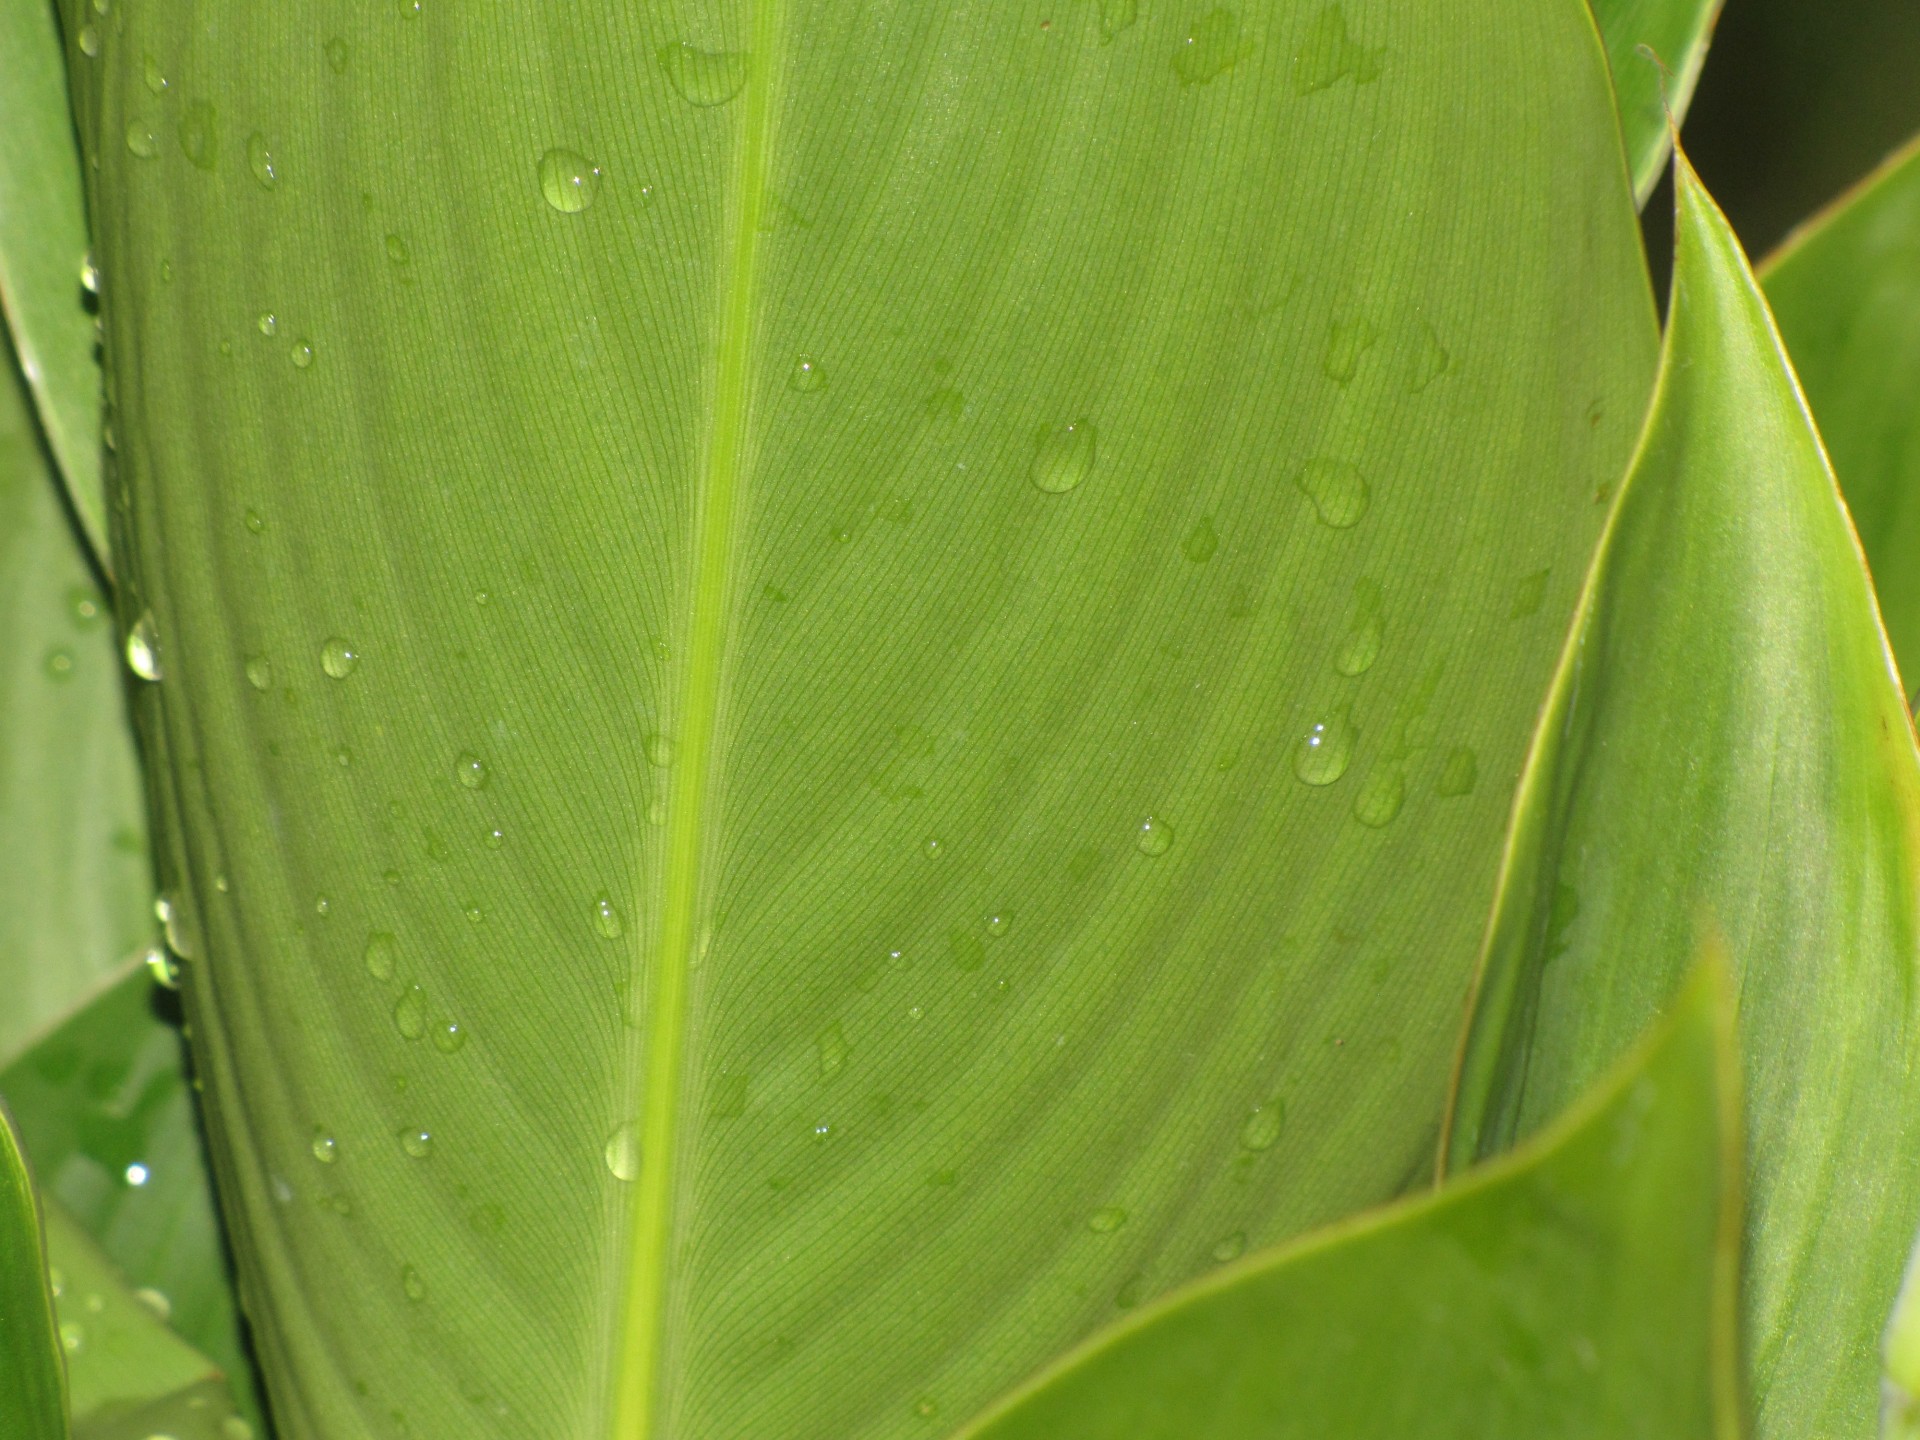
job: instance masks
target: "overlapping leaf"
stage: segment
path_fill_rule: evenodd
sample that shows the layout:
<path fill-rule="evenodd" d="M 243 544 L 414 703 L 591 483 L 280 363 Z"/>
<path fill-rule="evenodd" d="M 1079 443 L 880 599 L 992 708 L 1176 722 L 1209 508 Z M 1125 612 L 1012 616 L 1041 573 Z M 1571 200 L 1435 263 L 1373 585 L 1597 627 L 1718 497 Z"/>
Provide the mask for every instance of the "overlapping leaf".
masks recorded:
<path fill-rule="evenodd" d="M 1604 38 L 1614 78 L 1621 125 L 1636 197 L 1643 205 L 1665 167 L 1670 149 L 1670 136 L 1688 109 L 1723 0 L 1593 0 L 1593 14 Z"/>
<path fill-rule="evenodd" d="M 1683 162 L 1680 169 L 1676 278 L 1665 360 L 1654 409 L 1595 567 L 1524 778 L 1465 1059 L 1451 1155 L 1458 1161 L 1495 1151 L 1559 1113 L 1668 1002 L 1680 978 L 1675 955 L 1702 929 L 1724 933 L 1736 962 L 1750 1138 L 1749 1260 L 1743 1300 L 1759 1436 L 1869 1436 L 1878 1402 L 1876 1346 L 1920 1211 L 1920 1067 L 1915 1066 L 1916 844 L 1920 844 L 1920 768 L 1855 539 L 1765 305 L 1725 222 Z"/>
<path fill-rule="evenodd" d="M 49 1293 L 36 1197 L 8 1113 L 0 1106 L 0 1435 L 7 1440 L 64 1440 L 66 1430 L 64 1390 L 52 1300 Z"/>

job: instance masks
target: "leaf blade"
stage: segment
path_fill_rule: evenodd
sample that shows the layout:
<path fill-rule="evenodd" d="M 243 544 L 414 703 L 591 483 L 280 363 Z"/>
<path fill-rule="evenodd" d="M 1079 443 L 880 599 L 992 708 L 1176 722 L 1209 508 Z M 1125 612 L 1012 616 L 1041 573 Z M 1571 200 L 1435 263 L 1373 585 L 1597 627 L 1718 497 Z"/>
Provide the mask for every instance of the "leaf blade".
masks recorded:
<path fill-rule="evenodd" d="M 67 1433 L 65 1388 L 52 1301 L 47 1282 L 40 1220 L 35 1196 L 9 1115 L 0 1105 L 0 1236 L 5 1237 L 0 1249 L 0 1402 L 0 1432 L 10 1440 L 65 1440 Z"/>

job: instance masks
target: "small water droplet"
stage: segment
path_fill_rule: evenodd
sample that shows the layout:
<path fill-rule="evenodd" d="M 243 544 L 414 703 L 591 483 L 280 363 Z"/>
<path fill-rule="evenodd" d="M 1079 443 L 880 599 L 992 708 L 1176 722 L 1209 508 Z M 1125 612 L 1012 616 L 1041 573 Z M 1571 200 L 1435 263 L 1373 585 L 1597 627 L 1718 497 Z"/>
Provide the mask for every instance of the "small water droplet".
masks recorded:
<path fill-rule="evenodd" d="M 149 92 L 156 97 L 163 95 L 169 87 L 169 82 L 154 56 L 146 53 L 143 58 L 143 80 Z"/>
<path fill-rule="evenodd" d="M 923 842 L 922 849 L 924 854 L 930 859 L 937 858 L 943 854 L 945 848 L 943 843 L 938 837 L 929 837 Z"/>
<path fill-rule="evenodd" d="M 816 1046 L 820 1079 L 828 1081 L 838 1076 L 845 1067 L 850 1049 L 842 1027 L 837 1021 L 818 1036 Z"/>
<path fill-rule="evenodd" d="M 812 356 L 804 355 L 797 358 L 788 376 L 788 388 L 801 393 L 815 393 L 825 388 L 827 381 L 826 373 Z"/>
<path fill-rule="evenodd" d="M 262 336 L 271 337 L 277 332 L 279 322 L 276 315 L 271 312 L 263 312 L 256 318 L 256 327 Z"/>
<path fill-rule="evenodd" d="M 1436 791 L 1440 796 L 1450 798 L 1467 795 L 1474 790 L 1477 780 L 1477 759 L 1474 751 L 1467 747 L 1456 747 L 1447 754 L 1436 782 Z"/>
<path fill-rule="evenodd" d="M 1349 712 L 1344 710 L 1329 719 L 1313 724 L 1296 745 L 1293 757 L 1293 767 L 1297 778 L 1310 785 L 1323 786 L 1336 782 L 1346 773 L 1352 757 L 1355 735 Z"/>
<path fill-rule="evenodd" d="M 602 891 L 592 901 L 592 912 L 594 927 L 598 934 L 609 940 L 618 938 L 625 932 L 621 914 L 607 891 Z"/>
<path fill-rule="evenodd" d="M 221 1423 L 221 1433 L 224 1440 L 255 1440 L 254 1429 L 248 1421 L 237 1415 L 231 1415 L 224 1418 Z"/>
<path fill-rule="evenodd" d="M 1304 95 L 1331 87 L 1343 78 L 1350 77 L 1355 85 L 1368 84 L 1379 77 L 1384 48 L 1369 48 L 1354 41 L 1349 33 L 1345 16 L 1340 6 L 1336 4 L 1323 8 L 1309 27 L 1293 59 L 1292 80 L 1295 93 Z"/>
<path fill-rule="evenodd" d="M 1418 333 L 1408 366 L 1406 388 L 1409 393 L 1418 394 L 1448 370 L 1450 356 L 1431 324 L 1423 321 L 1419 324 Z"/>
<path fill-rule="evenodd" d="M 1296 485 L 1312 502 L 1320 521 L 1331 528 L 1342 529 L 1355 525 L 1366 514 L 1370 501 L 1369 489 L 1358 468 L 1347 462 L 1315 457 L 1307 462 L 1296 478 Z"/>
<path fill-rule="evenodd" d="M 665 768 L 671 765 L 674 757 L 674 744 L 666 735 L 657 732 L 647 735 L 643 745 L 645 756 L 649 764 L 657 768 Z"/>
<path fill-rule="evenodd" d="M 462 1048 L 467 1040 L 467 1034 L 456 1020 L 447 1019 L 437 1022 L 432 1028 L 432 1041 L 435 1049 L 442 1053 L 451 1054 Z"/>
<path fill-rule="evenodd" d="M 164 1292 L 152 1287 L 142 1287 L 133 1291 L 133 1298 L 162 1321 L 170 1320 L 172 1309 L 171 1302 Z"/>
<path fill-rule="evenodd" d="M 1383 828 L 1397 817 L 1405 800 L 1405 774 L 1398 764 L 1377 764 L 1356 792 L 1352 810 L 1355 819 L 1370 828 Z"/>
<path fill-rule="evenodd" d="M 483 844 L 490 849 L 500 849 L 504 843 L 504 832 L 499 826 L 492 826 L 483 832 Z"/>
<path fill-rule="evenodd" d="M 263 533 L 266 526 L 265 519 L 255 510 L 250 508 L 245 511 L 244 518 L 244 524 L 249 531 L 256 535 Z"/>
<path fill-rule="evenodd" d="M 124 649 L 126 661 L 131 671 L 142 680 L 157 682 L 163 678 L 163 670 L 155 621 L 150 610 L 140 616 L 126 637 Z"/>
<path fill-rule="evenodd" d="M 160 946 L 149 946 L 142 953 L 143 960 L 151 978 L 164 989 L 178 990 L 180 981 L 180 969 L 174 957 Z"/>
<path fill-rule="evenodd" d="M 73 623 L 78 629 L 87 630 L 93 628 L 106 616 L 100 595 L 89 586 L 77 585 L 70 588 L 67 593 L 68 610 Z"/>
<path fill-rule="evenodd" d="M 150 123 L 142 118 L 136 117 L 127 122 L 124 134 L 126 147 L 137 159 L 152 159 L 158 156 L 160 146 L 158 138 Z"/>
<path fill-rule="evenodd" d="M 295 342 L 289 351 L 289 360 L 296 368 L 304 370 L 312 365 L 315 357 L 313 344 L 308 340 L 303 338 Z"/>
<path fill-rule="evenodd" d="M 310 1147 L 313 1158 L 321 1164 L 330 1165 L 337 1161 L 339 1148 L 335 1137 L 323 1127 L 315 1127 Z"/>
<path fill-rule="evenodd" d="M 264 189 L 272 190 L 276 185 L 278 180 L 276 165 L 264 135 L 256 131 L 250 135 L 247 144 L 247 159 L 249 168 L 258 184 Z"/>
<path fill-rule="evenodd" d="M 463 751 L 457 756 L 454 767 L 456 778 L 463 787 L 472 790 L 478 790 L 486 787 L 490 778 L 488 767 L 482 759 L 470 751 Z"/>
<path fill-rule="evenodd" d="M 1084 418 L 1063 426 L 1043 429 L 1036 435 L 1034 456 L 1028 473 L 1032 484 L 1045 493 L 1058 494 L 1073 490 L 1086 479 L 1094 464 L 1097 447 L 1097 430 L 1091 422 Z"/>
<path fill-rule="evenodd" d="M 185 105 L 177 130 L 181 150 L 192 165 L 201 170 L 211 172 L 215 167 L 218 156 L 218 137 L 217 112 L 211 103 L 201 100 Z"/>
<path fill-rule="evenodd" d="M 182 958 L 191 960 L 197 956 L 198 949 L 185 902 L 178 894 L 168 893 L 155 898 L 154 913 L 162 926 L 166 943 L 173 952 Z"/>
<path fill-rule="evenodd" d="M 556 211 L 569 214 L 583 212 L 594 203 L 601 180 L 601 169 L 584 156 L 571 149 L 556 147 L 545 152 L 538 162 L 537 171 L 542 194 L 550 207 Z"/>
<path fill-rule="evenodd" d="M 101 49 L 101 38 L 98 28 L 89 22 L 80 28 L 77 39 L 80 50 L 90 58 L 98 57 Z"/>
<path fill-rule="evenodd" d="M 64 1320 L 58 1324 L 58 1333 L 63 1350 L 69 1354 L 75 1354 L 83 1348 L 85 1341 L 84 1327 L 76 1321 Z"/>
<path fill-rule="evenodd" d="M 89 250 L 83 257 L 80 269 L 80 283 L 86 292 L 93 295 L 99 295 L 101 287 L 101 276 L 92 254 Z"/>
<path fill-rule="evenodd" d="M 656 798 L 649 803 L 647 814 L 647 818 L 650 824 L 657 826 L 664 826 L 667 820 L 667 806 L 663 799 Z"/>
<path fill-rule="evenodd" d="M 1234 12 L 1223 7 L 1215 9 L 1193 23 L 1185 39 L 1173 56 L 1172 65 L 1182 86 L 1208 84 L 1230 70 L 1253 51 L 1253 43 L 1244 36 L 1240 20 Z"/>
<path fill-rule="evenodd" d="M 1271 1148 L 1278 1140 L 1284 1128 L 1285 1118 L 1285 1103 L 1277 1097 L 1256 1106 L 1247 1116 L 1240 1130 L 1240 1145 L 1248 1151 L 1263 1152 Z"/>
<path fill-rule="evenodd" d="M 337 74 L 344 73 L 348 65 L 351 52 L 349 44 L 342 37 L 332 37 L 325 42 L 323 49 L 327 64 Z"/>
<path fill-rule="evenodd" d="M 216 873 L 214 881 L 215 888 L 218 893 L 225 894 L 230 891 L 230 882 L 228 876 L 224 873 Z"/>
<path fill-rule="evenodd" d="M 151 1172 L 145 1164 L 138 1162 L 134 1162 L 126 1166 L 123 1172 L 123 1178 L 128 1186 L 138 1188 L 145 1186 L 151 1177 Z"/>
<path fill-rule="evenodd" d="M 1089 1230 L 1095 1233 L 1106 1234 L 1116 1231 L 1126 1223 L 1129 1217 L 1126 1210 L 1117 1206 L 1107 1206 L 1096 1210 L 1089 1217 L 1087 1223 Z"/>
<path fill-rule="evenodd" d="M 1527 618 L 1537 613 L 1543 605 L 1551 572 L 1551 567 L 1527 574 L 1516 582 L 1508 615 L 1510 619 Z"/>
<path fill-rule="evenodd" d="M 246 657 L 244 664 L 244 672 L 249 685 L 257 691 L 265 692 L 271 689 L 273 682 L 273 670 L 270 658 L 264 654 L 254 654 Z"/>
<path fill-rule="evenodd" d="M 1138 12 L 1137 0 L 1099 0 L 1099 28 L 1103 45 L 1112 42 L 1117 36 L 1135 23 Z"/>
<path fill-rule="evenodd" d="M 390 233 L 385 236 L 384 243 L 385 251 L 391 262 L 397 265 L 404 266 L 410 263 L 410 250 L 402 236 L 397 233 Z M 475 600 L 484 605 L 486 600 L 477 595 Z"/>
<path fill-rule="evenodd" d="M 1375 344 L 1378 332 L 1365 317 L 1343 317 L 1330 321 L 1327 344 L 1322 363 L 1323 374 L 1344 388 L 1356 377 L 1363 354 Z"/>
<path fill-rule="evenodd" d="M 409 1302 L 417 1304 L 424 1301 L 427 1291 L 425 1282 L 419 1271 L 411 1263 L 402 1267 L 401 1282 L 404 1295 Z"/>
<path fill-rule="evenodd" d="M 1371 668 L 1380 653 L 1384 637 L 1380 586 L 1374 581 L 1363 579 L 1355 583 L 1347 625 L 1347 634 L 1334 655 L 1334 667 L 1339 674 L 1356 678 Z"/>
<path fill-rule="evenodd" d="M 325 641 L 321 649 L 320 660 L 323 671 L 330 677 L 337 680 L 343 680 L 353 672 L 359 661 L 359 654 L 352 644 L 344 638 L 336 636 Z"/>
<path fill-rule="evenodd" d="M 392 1010 L 392 1016 L 396 1030 L 405 1040 L 416 1041 L 426 1034 L 426 992 L 422 986 L 416 983 L 408 986 L 395 1003 Z"/>
<path fill-rule="evenodd" d="M 1202 517 L 1181 544 L 1182 552 L 1188 561 L 1198 564 L 1208 562 L 1217 551 L 1219 542 L 1210 517 Z"/>
<path fill-rule="evenodd" d="M 1238 1258 L 1245 1251 L 1247 1240 L 1245 1231 L 1236 1231 L 1219 1240 L 1212 1248 L 1211 1255 L 1213 1260 L 1218 1263 L 1227 1263 Z"/>
<path fill-rule="evenodd" d="M 615 1127 L 606 1140 L 603 1153 L 607 1169 L 618 1180 L 629 1183 L 638 1177 L 641 1164 L 641 1147 L 636 1128 L 631 1121 Z"/>
<path fill-rule="evenodd" d="M 1004 911 L 996 911 L 987 915 L 984 924 L 987 935 L 997 937 L 1005 933 L 1010 925 L 1010 915 Z"/>
<path fill-rule="evenodd" d="M 465 916 L 472 924 L 480 924 L 484 919 L 484 913 L 481 907 L 474 903 L 469 903 L 464 909 Z"/>
<path fill-rule="evenodd" d="M 424 1128 L 412 1126 L 402 1128 L 398 1133 L 399 1142 L 405 1154 L 414 1159 L 425 1159 L 431 1155 L 434 1143 L 432 1133 Z"/>
<path fill-rule="evenodd" d="M 368 975 L 379 981 L 392 980 L 396 970 L 397 956 L 397 941 L 393 934 L 383 931 L 374 931 L 369 934 L 363 952 L 363 962 Z"/>
<path fill-rule="evenodd" d="M 1174 833 L 1170 825 L 1155 816 L 1144 816 L 1136 828 L 1135 838 L 1136 848 L 1144 855 L 1155 857 L 1165 854 L 1173 843 Z"/>
<path fill-rule="evenodd" d="M 52 647 L 43 656 L 43 669 L 48 678 L 56 682 L 64 682 L 70 679 L 74 670 L 74 659 L 72 652 L 62 647 Z"/>
<path fill-rule="evenodd" d="M 695 106 L 708 107 L 723 104 L 735 96 L 748 78 L 749 58 L 745 51 L 706 51 L 686 42 L 665 46 L 657 52 L 657 59 L 676 93 Z"/>

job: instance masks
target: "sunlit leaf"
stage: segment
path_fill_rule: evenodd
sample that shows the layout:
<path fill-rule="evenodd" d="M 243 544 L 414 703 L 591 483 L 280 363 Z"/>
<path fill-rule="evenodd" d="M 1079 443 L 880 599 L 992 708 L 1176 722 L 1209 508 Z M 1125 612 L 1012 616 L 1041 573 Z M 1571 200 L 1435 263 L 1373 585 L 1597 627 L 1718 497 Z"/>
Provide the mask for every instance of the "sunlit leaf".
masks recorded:
<path fill-rule="evenodd" d="M 1592 0 L 1593 15 L 1602 32 L 1615 81 L 1621 125 L 1636 197 L 1643 205 L 1666 167 L 1672 129 L 1685 118 L 1723 0 Z"/>

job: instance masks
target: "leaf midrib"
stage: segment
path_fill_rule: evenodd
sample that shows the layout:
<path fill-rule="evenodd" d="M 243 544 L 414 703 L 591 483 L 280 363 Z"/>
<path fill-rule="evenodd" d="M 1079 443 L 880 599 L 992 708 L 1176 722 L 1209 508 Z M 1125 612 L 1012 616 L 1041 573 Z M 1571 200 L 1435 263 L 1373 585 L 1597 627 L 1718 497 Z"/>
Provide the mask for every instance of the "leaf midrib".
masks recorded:
<path fill-rule="evenodd" d="M 727 265 L 719 290 L 720 324 L 712 406 L 696 498 L 692 598 L 676 717 L 680 773 L 670 791 L 656 975 L 644 1029 L 640 1157 L 616 1360 L 612 1435 L 619 1440 L 651 1440 L 659 1417 L 668 1247 L 677 1156 L 674 1152 L 688 1015 L 688 979 L 694 955 L 724 650 L 728 574 L 749 396 L 751 320 L 773 119 L 773 75 L 783 0 L 757 0 L 752 9 L 740 139 L 731 183 L 735 197 Z M 632 960 L 635 991 L 645 982 L 645 940 L 637 938 Z"/>

